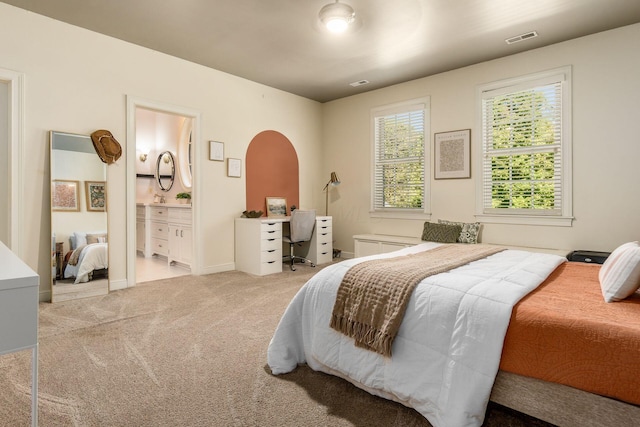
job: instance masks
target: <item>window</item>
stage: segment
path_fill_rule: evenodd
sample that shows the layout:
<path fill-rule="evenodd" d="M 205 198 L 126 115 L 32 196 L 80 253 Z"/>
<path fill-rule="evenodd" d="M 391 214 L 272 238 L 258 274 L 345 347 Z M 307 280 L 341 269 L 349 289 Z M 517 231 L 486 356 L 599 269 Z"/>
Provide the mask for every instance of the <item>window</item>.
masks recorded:
<path fill-rule="evenodd" d="M 428 98 L 419 99 L 372 110 L 373 160 L 372 195 L 372 212 L 373 216 L 406 217 L 425 214 L 429 208 L 427 188 L 429 163 L 427 159 L 428 151 L 425 144 L 429 129 Z"/>
<path fill-rule="evenodd" d="M 571 225 L 571 184 L 570 67 L 486 85 L 479 88 L 480 112 L 480 171 L 482 175 L 478 182 L 478 217 L 485 222 L 496 222 L 526 224 Z"/>

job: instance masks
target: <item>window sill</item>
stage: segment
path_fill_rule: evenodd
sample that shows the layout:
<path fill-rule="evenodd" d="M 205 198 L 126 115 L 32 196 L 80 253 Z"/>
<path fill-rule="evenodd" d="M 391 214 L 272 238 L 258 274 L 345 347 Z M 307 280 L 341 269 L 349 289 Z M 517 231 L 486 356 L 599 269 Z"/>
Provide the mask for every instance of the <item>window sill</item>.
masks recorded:
<path fill-rule="evenodd" d="M 478 221 L 483 223 L 498 224 L 534 225 L 570 227 L 572 226 L 573 217 L 545 216 L 521 215 L 502 215 L 480 214 L 476 214 L 475 216 Z"/>
<path fill-rule="evenodd" d="M 431 213 L 419 212 L 415 212 L 401 211 L 397 212 L 383 211 L 370 211 L 368 215 L 372 218 L 402 219 L 415 220 L 422 220 L 422 221 L 431 219 Z"/>

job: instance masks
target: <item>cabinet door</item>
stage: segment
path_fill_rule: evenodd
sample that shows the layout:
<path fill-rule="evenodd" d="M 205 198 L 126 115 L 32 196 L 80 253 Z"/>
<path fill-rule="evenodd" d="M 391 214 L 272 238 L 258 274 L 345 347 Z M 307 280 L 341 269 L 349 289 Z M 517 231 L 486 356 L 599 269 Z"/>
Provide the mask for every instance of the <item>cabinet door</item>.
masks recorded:
<path fill-rule="evenodd" d="M 355 243 L 355 257 L 359 257 L 380 254 L 380 246 L 379 242 L 364 241 L 360 241 L 356 240 Z"/>
<path fill-rule="evenodd" d="M 190 265 L 192 260 L 192 228 L 185 226 L 181 227 L 180 234 L 180 256 L 181 262 L 185 263 Z"/>
<path fill-rule="evenodd" d="M 175 261 L 189 265 L 190 265 L 192 258 L 192 228 L 187 226 L 182 226 L 174 224 L 169 224 L 169 248 L 168 263 Z"/>

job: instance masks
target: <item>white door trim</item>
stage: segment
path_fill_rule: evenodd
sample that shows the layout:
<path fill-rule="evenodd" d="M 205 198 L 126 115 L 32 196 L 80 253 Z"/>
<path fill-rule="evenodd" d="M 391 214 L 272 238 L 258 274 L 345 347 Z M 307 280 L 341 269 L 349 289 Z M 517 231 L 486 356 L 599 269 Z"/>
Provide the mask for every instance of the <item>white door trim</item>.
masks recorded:
<path fill-rule="evenodd" d="M 9 114 L 8 125 L 8 146 L 9 160 L 8 164 L 9 194 L 9 210 L 9 240 L 6 245 L 20 258 L 24 260 L 24 197 L 24 149 L 24 74 L 6 69 L 0 69 L 0 81 L 8 83 L 8 110 Z"/>
<path fill-rule="evenodd" d="M 137 108 L 141 108 L 193 118 L 193 136 L 192 141 L 193 145 L 192 218 L 192 228 L 193 232 L 191 273 L 195 275 L 201 275 L 201 253 L 202 241 L 194 236 L 200 236 L 200 216 L 199 212 L 200 182 L 199 176 L 202 145 L 200 141 L 201 112 L 196 110 L 158 102 L 127 95 L 127 116 L 126 120 L 127 130 L 126 159 L 126 178 L 127 198 L 126 202 L 127 280 L 127 287 L 135 286 L 136 278 L 135 268 L 136 250 L 136 173 L 135 165 L 136 153 L 136 128 L 135 117 Z"/>

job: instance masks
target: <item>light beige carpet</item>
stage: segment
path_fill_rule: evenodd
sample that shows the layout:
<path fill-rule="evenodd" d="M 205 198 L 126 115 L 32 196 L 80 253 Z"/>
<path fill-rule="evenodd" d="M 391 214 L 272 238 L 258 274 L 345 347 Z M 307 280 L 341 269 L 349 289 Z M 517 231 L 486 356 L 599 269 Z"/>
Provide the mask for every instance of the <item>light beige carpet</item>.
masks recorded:
<path fill-rule="evenodd" d="M 42 303 L 40 307 L 39 406 L 39 426 L 429 426 L 425 419 L 412 409 L 372 396 L 342 380 L 301 367 L 288 375 L 272 376 L 266 364 L 266 350 L 272 334 L 288 302 L 308 278 L 319 269 L 300 266 L 296 272 L 289 271 L 266 277 L 255 277 L 237 271 L 197 277 L 191 276 L 146 283 L 107 295 L 56 304 Z M 0 356 L 0 426 L 27 426 L 30 421 L 30 351 Z M 494 406 L 490 411 L 485 426 L 542 426 L 546 424 Z"/>

